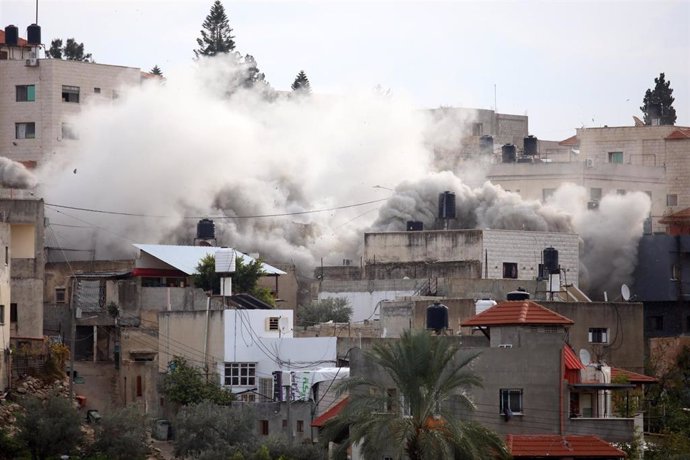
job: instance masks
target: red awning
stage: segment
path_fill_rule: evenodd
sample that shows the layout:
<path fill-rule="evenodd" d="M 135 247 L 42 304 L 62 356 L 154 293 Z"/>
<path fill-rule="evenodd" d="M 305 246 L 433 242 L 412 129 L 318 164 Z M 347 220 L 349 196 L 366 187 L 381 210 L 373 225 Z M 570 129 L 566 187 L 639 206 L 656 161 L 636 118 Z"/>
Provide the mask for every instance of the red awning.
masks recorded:
<path fill-rule="evenodd" d="M 318 417 L 312 421 L 311 426 L 320 428 L 324 426 L 326 422 L 339 414 L 347 404 L 349 399 L 350 398 L 346 397 L 336 404 L 330 408 Z"/>
<path fill-rule="evenodd" d="M 584 369 L 585 367 L 580 360 L 576 355 L 570 346 L 565 345 L 563 349 L 563 356 L 566 370 L 577 370 Z"/>

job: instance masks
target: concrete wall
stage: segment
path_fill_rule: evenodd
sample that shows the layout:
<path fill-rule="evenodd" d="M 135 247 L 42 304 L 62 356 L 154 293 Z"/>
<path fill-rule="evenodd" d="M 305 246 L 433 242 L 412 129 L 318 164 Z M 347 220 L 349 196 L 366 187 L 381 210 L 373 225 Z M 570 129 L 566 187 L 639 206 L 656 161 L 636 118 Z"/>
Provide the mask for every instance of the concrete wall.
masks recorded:
<path fill-rule="evenodd" d="M 18 236 L 16 242 L 20 249 L 18 254 L 24 257 L 16 257 L 12 254 L 11 267 L 11 303 L 17 305 L 18 320 L 16 328 L 13 332 L 13 336 L 39 338 L 43 337 L 43 287 L 45 259 L 44 246 L 45 238 L 44 215 L 44 206 L 42 200 L 29 199 L 25 200 L 5 199 L 0 199 L 0 210 L 5 222 L 9 223 L 11 227 L 18 226 Z"/>
<path fill-rule="evenodd" d="M 296 309 L 298 304 L 297 295 L 299 289 L 297 277 L 296 266 L 293 264 L 267 262 L 271 265 L 287 273 L 278 277 L 272 276 L 264 276 L 260 278 L 257 284 L 261 287 L 265 287 L 271 290 L 277 297 L 277 307 L 283 309 Z"/>
<path fill-rule="evenodd" d="M 216 370 L 224 360 L 224 316 L 228 310 L 211 310 L 208 314 L 204 311 L 163 311 L 158 314 L 158 326 L 159 372 L 166 372 L 168 364 L 176 356 L 182 356 L 195 366 L 203 366 L 205 349 L 210 369 Z"/>
<path fill-rule="evenodd" d="M 482 230 L 477 230 L 448 231 L 389 232 L 383 233 L 365 233 L 364 240 L 364 258 L 365 264 L 420 262 L 424 261 L 431 263 L 461 261 L 483 261 L 482 240 Z"/>
<path fill-rule="evenodd" d="M 665 213 L 672 213 L 690 207 L 690 166 L 690 162 L 687 161 L 690 153 L 690 139 L 672 139 L 665 142 L 666 164 L 666 171 L 667 193 L 677 195 L 677 206 L 668 206 Z"/>
<path fill-rule="evenodd" d="M 7 352 L 10 346 L 11 326 L 11 274 L 11 257 L 3 263 L 0 263 L 0 308 L 2 317 L 0 317 L 0 391 L 4 391 L 8 387 L 10 380 L 10 373 L 11 369 L 10 356 Z M 7 249 L 11 255 L 11 228 L 9 224 L 0 221 L 0 249 Z"/>
<path fill-rule="evenodd" d="M 539 301 L 541 305 L 573 320 L 575 324 L 569 328 L 568 341 L 577 354 L 581 348 L 590 351 L 593 360 L 600 356 L 602 360 L 611 366 L 623 368 L 640 373 L 644 373 L 645 346 L 643 312 L 643 304 L 636 302 L 559 302 Z M 608 329 L 609 341 L 605 344 L 589 344 L 589 328 L 604 328 Z"/>
<path fill-rule="evenodd" d="M 0 145 L 7 146 L 2 155 L 17 161 L 33 161 L 41 163 L 49 156 L 72 150 L 78 141 L 62 138 L 62 123 L 69 122 L 71 117 L 79 113 L 84 104 L 94 102 L 111 104 L 117 91 L 123 91 L 124 86 L 140 84 L 140 69 L 66 60 L 40 59 L 37 67 L 26 67 L 24 60 L 8 60 L 0 61 L 0 111 Z M 15 139 L 15 122 L 36 122 L 36 139 Z M 36 93 L 35 102 L 16 102 L 15 93 L 15 85 L 35 85 Z M 79 103 L 62 102 L 62 85 L 76 86 L 80 88 Z M 100 88 L 100 93 L 96 93 L 94 88 Z"/>
<path fill-rule="evenodd" d="M 256 415 L 255 433 L 262 439 L 280 437 L 288 438 L 290 429 L 292 430 L 293 442 L 298 443 L 305 441 L 311 442 L 312 436 L 311 428 L 312 414 L 312 402 L 305 402 L 296 401 L 290 403 L 290 417 L 288 420 L 287 409 L 288 402 L 282 402 L 256 403 L 251 405 Z M 269 430 L 267 435 L 263 435 L 260 430 L 262 420 L 268 421 Z M 301 425 L 301 431 L 298 429 Z"/>
<path fill-rule="evenodd" d="M 381 321 L 382 337 L 399 337 L 403 331 L 411 328 L 416 329 L 426 329 L 426 318 L 427 308 L 439 298 L 413 298 L 381 303 Z M 459 323 L 475 315 L 475 302 L 471 299 L 454 299 L 444 298 L 439 301 L 448 308 L 448 335 L 469 335 L 473 332 L 471 328 L 461 328 Z"/>

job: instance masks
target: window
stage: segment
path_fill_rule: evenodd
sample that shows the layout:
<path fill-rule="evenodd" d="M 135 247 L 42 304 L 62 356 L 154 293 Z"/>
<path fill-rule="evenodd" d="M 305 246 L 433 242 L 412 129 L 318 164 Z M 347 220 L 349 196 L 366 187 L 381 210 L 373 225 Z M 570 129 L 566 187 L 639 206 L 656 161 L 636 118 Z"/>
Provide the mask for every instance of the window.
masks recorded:
<path fill-rule="evenodd" d="M 67 123 L 62 123 L 61 127 L 62 139 L 65 139 L 76 140 L 79 138 L 73 126 Z"/>
<path fill-rule="evenodd" d="M 479 136 L 483 135 L 483 124 L 481 123 L 473 123 L 472 128 L 473 133 L 472 131 L 473 136 Z"/>
<path fill-rule="evenodd" d="M 5 307 L 4 305 L 0 305 L 0 325 L 6 324 L 5 323 Z"/>
<path fill-rule="evenodd" d="M 509 411 L 514 414 L 521 414 L 523 411 L 523 403 L 522 399 L 523 391 L 522 389 L 500 389 L 500 413 L 503 414 Z"/>
<path fill-rule="evenodd" d="M 668 194 L 666 197 L 666 205 L 669 206 L 677 206 L 678 201 L 678 197 L 677 194 Z"/>
<path fill-rule="evenodd" d="M 16 102 L 31 102 L 35 101 L 35 85 L 16 85 Z"/>
<path fill-rule="evenodd" d="M 608 328 L 589 328 L 588 337 L 590 343 L 608 343 Z"/>
<path fill-rule="evenodd" d="M 622 164 L 623 162 L 623 152 L 609 152 L 608 155 L 608 162 L 611 163 Z"/>
<path fill-rule="evenodd" d="M 546 188 L 542 190 L 542 193 L 543 197 L 542 201 L 546 201 L 554 194 L 555 190 L 556 189 L 550 188 Z"/>
<path fill-rule="evenodd" d="M 7 266 L 9 263 L 9 247 L 7 246 L 5 246 L 5 265 Z"/>
<path fill-rule="evenodd" d="M 259 378 L 259 384 L 260 402 L 269 402 L 273 400 L 272 396 L 273 394 L 273 378 Z"/>
<path fill-rule="evenodd" d="M 297 424 L 296 429 L 297 433 L 303 433 L 304 431 L 304 421 L 302 420 L 297 420 Z"/>
<path fill-rule="evenodd" d="M 269 433 L 269 424 L 268 420 L 259 420 L 259 433 L 262 435 L 267 436 Z"/>
<path fill-rule="evenodd" d="M 287 430 L 288 424 L 288 423 L 287 419 L 282 419 L 282 426 L 283 430 Z"/>
<path fill-rule="evenodd" d="M 94 93 L 96 94 L 100 94 L 101 92 L 101 88 L 97 87 L 94 88 Z"/>
<path fill-rule="evenodd" d="M 673 280 L 675 281 L 679 279 L 680 272 L 680 268 L 679 265 L 674 263 L 671 267 L 671 280 Z"/>
<path fill-rule="evenodd" d="M 503 263 L 503 278 L 508 279 L 517 279 L 518 277 L 518 264 L 516 263 Z"/>
<path fill-rule="evenodd" d="M 143 393 L 142 378 L 141 376 L 137 376 L 136 381 L 136 395 L 137 397 L 141 397 Z"/>
<path fill-rule="evenodd" d="M 35 139 L 35 122 L 20 122 L 15 124 L 15 139 Z"/>
<path fill-rule="evenodd" d="M 239 395 L 238 395 L 237 399 L 241 402 L 250 403 L 255 403 L 256 401 L 256 394 L 252 393 L 244 393 Z"/>
<path fill-rule="evenodd" d="M 590 188 L 590 200 L 593 201 L 600 201 L 602 197 L 602 189 L 600 188 Z"/>
<path fill-rule="evenodd" d="M 17 304 L 15 303 L 11 303 L 10 306 L 10 322 L 13 323 L 17 323 L 18 319 L 18 315 Z"/>
<path fill-rule="evenodd" d="M 64 288 L 56 288 L 55 291 L 55 302 L 58 303 L 65 303 L 66 301 L 66 289 Z"/>
<path fill-rule="evenodd" d="M 279 329 L 279 317 L 269 317 L 268 319 L 267 330 L 272 331 L 278 331 Z"/>
<path fill-rule="evenodd" d="M 234 386 L 256 386 L 256 363 L 225 363 L 225 377 L 224 379 L 225 385 Z"/>
<path fill-rule="evenodd" d="M 79 103 L 80 87 L 75 86 L 62 85 L 62 101 L 72 103 Z"/>

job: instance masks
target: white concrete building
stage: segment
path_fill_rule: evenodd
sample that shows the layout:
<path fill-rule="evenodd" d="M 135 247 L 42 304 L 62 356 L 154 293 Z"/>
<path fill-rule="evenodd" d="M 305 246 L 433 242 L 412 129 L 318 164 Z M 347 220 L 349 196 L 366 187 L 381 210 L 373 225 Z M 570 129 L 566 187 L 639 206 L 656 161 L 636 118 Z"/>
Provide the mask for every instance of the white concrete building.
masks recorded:
<path fill-rule="evenodd" d="M 12 311 L 10 296 L 11 289 L 10 276 L 10 271 L 11 259 L 10 255 L 11 237 L 11 228 L 9 224 L 2 222 L 0 225 L 0 247 L 4 247 L 5 263 L 0 265 L 0 392 L 4 392 L 8 388 L 9 384 L 11 360 L 9 351 L 10 347 L 10 340 L 12 315 L 17 313 Z"/>
<path fill-rule="evenodd" d="M 21 38 L 17 47 L 5 46 L 5 35 L 3 31 L 0 35 L 0 155 L 23 163 L 30 168 L 70 147 L 80 136 L 69 123 L 70 117 L 80 112 L 82 105 L 97 100 L 104 103 L 113 103 L 125 86 L 141 84 L 142 73 L 138 68 L 74 61 L 29 57 L 38 56 L 40 52 L 37 47 L 31 47 Z"/>

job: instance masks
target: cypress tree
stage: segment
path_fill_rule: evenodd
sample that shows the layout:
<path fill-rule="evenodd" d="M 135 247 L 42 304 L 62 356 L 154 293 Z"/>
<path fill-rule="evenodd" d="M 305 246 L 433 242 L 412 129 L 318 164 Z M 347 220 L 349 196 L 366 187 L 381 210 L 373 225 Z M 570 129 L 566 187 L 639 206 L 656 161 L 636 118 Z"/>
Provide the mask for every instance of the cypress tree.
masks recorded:
<path fill-rule="evenodd" d="M 653 119 L 659 119 L 660 125 L 674 125 L 676 121 L 676 112 L 672 105 L 675 99 L 672 96 L 673 90 L 670 86 L 670 81 L 665 81 L 665 74 L 661 72 L 659 77 L 654 79 L 655 85 L 654 90 L 648 88 L 643 99 L 643 104 L 640 108 L 644 115 L 644 121 L 646 125 L 651 125 Z"/>
<path fill-rule="evenodd" d="M 229 21 L 224 8 L 220 0 L 216 0 L 212 6 L 209 13 L 202 25 L 203 29 L 200 31 L 201 37 L 196 39 L 199 49 L 193 51 L 196 57 L 203 56 L 214 56 L 218 54 L 227 54 L 234 50 L 235 46 L 234 38 L 231 34 L 232 30 L 229 25 Z"/>
<path fill-rule="evenodd" d="M 309 80 L 305 72 L 302 69 L 297 75 L 294 81 L 291 86 L 292 90 L 295 92 L 310 94 L 311 93 L 311 89 Z"/>

